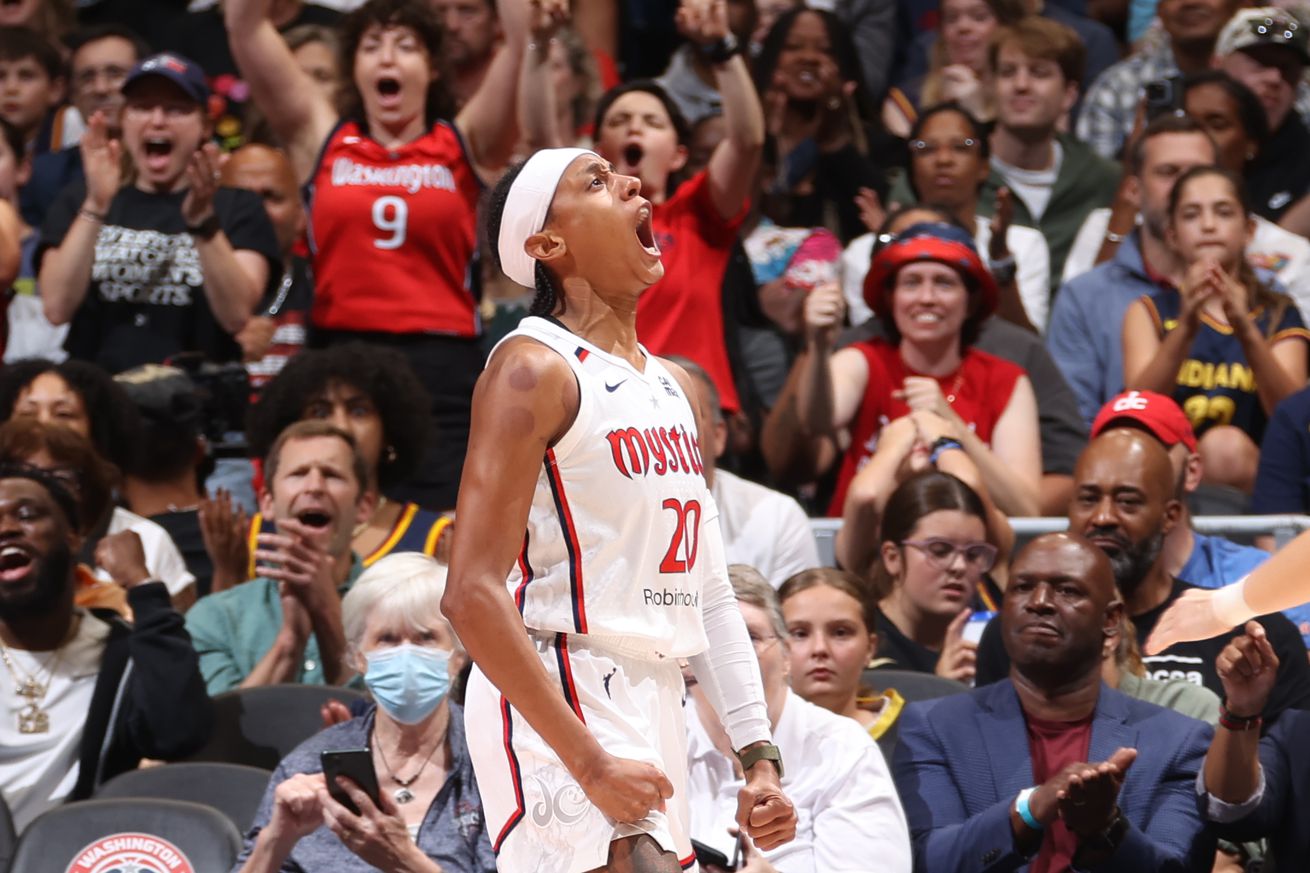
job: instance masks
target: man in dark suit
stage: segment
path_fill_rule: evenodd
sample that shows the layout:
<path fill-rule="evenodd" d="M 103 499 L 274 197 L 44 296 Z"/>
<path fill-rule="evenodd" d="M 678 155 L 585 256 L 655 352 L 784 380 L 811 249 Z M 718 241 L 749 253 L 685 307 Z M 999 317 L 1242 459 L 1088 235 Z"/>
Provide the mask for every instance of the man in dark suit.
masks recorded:
<path fill-rule="evenodd" d="M 1079 535 L 1063 533 L 1036 538 L 1017 558 L 1001 606 L 1001 632 L 1012 663 L 1009 679 L 969 692 L 905 707 L 892 770 L 911 831 L 916 872 L 1105 870 L 1120 873 L 1211 870 L 1215 844 L 1204 828 L 1195 797 L 1195 780 L 1212 733 L 1209 725 L 1111 690 L 1101 682 L 1101 653 L 1105 639 L 1116 634 L 1123 610 L 1106 553 Z"/>
<path fill-rule="evenodd" d="M 1270 840 L 1266 861 L 1276 870 L 1304 869 L 1310 850 L 1310 830 L 1305 825 L 1305 814 L 1310 802 L 1310 711 L 1287 711 L 1262 739 L 1260 715 L 1277 680 L 1279 660 L 1260 622 L 1247 622 L 1244 634 L 1232 640 L 1217 659 L 1217 669 L 1225 691 L 1220 721 L 1204 765 L 1204 777 L 1197 787 L 1205 793 L 1205 813 L 1222 837 L 1239 841 Z"/>

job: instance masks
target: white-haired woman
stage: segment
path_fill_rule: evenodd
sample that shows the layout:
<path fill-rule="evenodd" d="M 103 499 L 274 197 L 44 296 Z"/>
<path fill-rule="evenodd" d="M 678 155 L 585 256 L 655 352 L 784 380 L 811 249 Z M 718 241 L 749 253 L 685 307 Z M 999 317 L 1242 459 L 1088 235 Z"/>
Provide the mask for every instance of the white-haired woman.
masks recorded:
<path fill-rule="evenodd" d="M 445 588 L 445 567 L 420 553 L 392 553 L 370 566 L 344 598 L 342 606 L 349 667 L 359 672 L 377 704 L 363 714 L 309 738 L 278 764 L 235 869 L 243 873 L 330 870 L 334 873 L 377 870 L 410 873 L 495 873 L 495 859 L 483 826 L 481 804 L 465 742 L 462 709 L 448 700 L 448 688 L 466 660 L 462 647 L 439 607 Z M 330 796 L 319 759 L 322 751 L 370 748 L 380 788 L 379 804 L 374 804 L 356 785 L 342 784 L 361 812 L 357 816 Z"/>
<path fill-rule="evenodd" d="M 739 848 L 729 834 L 742 777 L 721 724 L 693 677 L 688 677 L 699 718 L 688 717 L 689 795 L 693 838 L 742 864 L 733 868 L 762 873 L 830 873 L 871 869 L 899 873 L 911 870 L 911 851 L 906 821 L 881 751 L 858 722 L 805 701 L 790 689 L 787 628 L 774 587 L 750 566 L 735 564 L 729 566 L 729 577 L 758 660 L 773 735 L 787 766 L 781 785 L 797 809 L 798 825 L 795 840 L 769 851 L 758 852 L 746 840 Z M 711 862 L 701 868 L 708 873 L 719 873 Z"/>

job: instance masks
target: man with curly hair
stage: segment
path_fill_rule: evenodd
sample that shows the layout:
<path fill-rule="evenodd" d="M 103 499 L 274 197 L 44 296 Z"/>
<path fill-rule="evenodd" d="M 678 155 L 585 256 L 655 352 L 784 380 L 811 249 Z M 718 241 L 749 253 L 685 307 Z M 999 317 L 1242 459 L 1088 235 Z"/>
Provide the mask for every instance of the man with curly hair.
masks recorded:
<path fill-rule="evenodd" d="M 366 465 L 366 489 L 376 497 L 373 514 L 353 532 L 352 546 L 365 568 L 392 551 L 416 551 L 434 555 L 450 520 L 405 498 L 417 490 L 409 486 L 422 466 L 431 437 L 428 395 L 404 355 L 392 349 L 353 342 L 298 354 L 265 388 L 262 398 L 249 415 L 247 436 L 251 457 L 263 457 L 283 430 L 297 420 L 325 420 L 354 436 Z M 261 515 L 251 522 L 250 542 L 270 525 Z M 438 443 L 436 452 L 448 451 Z"/>

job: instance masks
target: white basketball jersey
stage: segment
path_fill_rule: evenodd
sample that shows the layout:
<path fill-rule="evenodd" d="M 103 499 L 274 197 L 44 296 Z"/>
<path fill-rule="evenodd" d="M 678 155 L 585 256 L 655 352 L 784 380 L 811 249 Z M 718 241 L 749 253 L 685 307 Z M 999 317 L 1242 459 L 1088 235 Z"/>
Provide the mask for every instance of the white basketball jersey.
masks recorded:
<path fill-rule="evenodd" d="M 651 654 L 685 658 L 707 647 L 701 612 L 702 581 L 708 569 L 699 545 L 702 527 L 717 524 L 717 510 L 704 479 L 694 415 L 681 386 L 657 358 L 646 351 L 645 372 L 605 352 L 551 320 L 529 316 L 508 337 L 527 336 L 555 350 L 573 368 L 579 387 L 579 409 L 574 423 L 542 461 L 520 557 L 506 582 L 528 629 L 626 639 L 626 646 L 649 644 Z"/>

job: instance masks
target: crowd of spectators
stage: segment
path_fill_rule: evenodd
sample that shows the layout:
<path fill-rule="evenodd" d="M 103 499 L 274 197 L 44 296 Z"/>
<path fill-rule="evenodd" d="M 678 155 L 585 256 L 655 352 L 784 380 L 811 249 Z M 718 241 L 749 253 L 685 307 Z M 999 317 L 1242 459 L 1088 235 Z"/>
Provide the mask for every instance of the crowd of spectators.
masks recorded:
<path fill-rule="evenodd" d="M 488 352 L 527 314 L 550 315 L 549 280 L 527 289 L 496 270 L 482 228 L 485 190 L 537 148 L 583 145 L 640 182 L 665 270 L 636 308 L 640 341 L 692 376 L 702 459 L 800 825 L 794 843 L 763 853 L 729 831 L 742 778 L 722 728 L 688 674 L 689 822 L 704 871 L 1190 870 L 1299 869 L 1308 841 L 1299 821 L 1310 727 L 1310 605 L 1263 617 L 1223 636 L 1143 656 L 1141 646 L 1164 610 L 1191 587 L 1224 588 L 1259 566 L 1277 546 L 1272 527 L 1229 537 L 1198 531 L 1198 517 L 1310 514 L 1310 6 L 1245 7 L 1236 0 L 679 0 L 195 0 L 13 0 L 0 7 L 0 580 L 0 793 L 18 828 L 145 761 L 182 761 L 206 744 L 216 695 L 288 682 L 364 689 L 371 701 L 324 708 L 325 729 L 283 760 L 271 778 L 235 870 L 493 870 L 496 822 L 484 820 L 465 740 L 460 677 L 469 659 L 439 609 L 475 388 Z M 319 752 L 372 745 L 386 791 L 354 813 L 327 792 Z M 1066 519 L 1070 532 L 1031 538 L 1033 516 Z"/>

